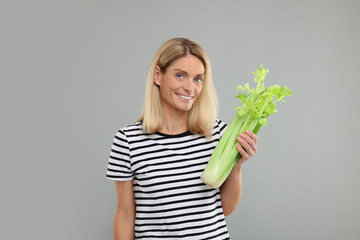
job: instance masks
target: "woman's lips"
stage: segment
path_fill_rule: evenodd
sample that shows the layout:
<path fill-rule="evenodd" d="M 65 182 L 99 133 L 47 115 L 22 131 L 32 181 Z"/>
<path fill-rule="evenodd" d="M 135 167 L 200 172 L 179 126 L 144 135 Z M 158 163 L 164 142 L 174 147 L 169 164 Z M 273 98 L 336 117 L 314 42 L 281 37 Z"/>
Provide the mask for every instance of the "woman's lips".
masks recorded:
<path fill-rule="evenodd" d="M 188 96 L 176 93 L 176 94 L 179 98 L 183 100 L 190 101 L 193 97 L 192 96 Z"/>

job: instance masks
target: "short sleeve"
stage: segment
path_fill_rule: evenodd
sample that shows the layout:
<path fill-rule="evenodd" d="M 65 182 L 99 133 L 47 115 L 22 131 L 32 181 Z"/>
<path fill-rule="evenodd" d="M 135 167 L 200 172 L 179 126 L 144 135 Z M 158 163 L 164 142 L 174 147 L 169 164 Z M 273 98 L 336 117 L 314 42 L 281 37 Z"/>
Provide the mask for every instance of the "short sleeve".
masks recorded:
<path fill-rule="evenodd" d="M 108 165 L 106 174 L 106 178 L 112 180 L 122 181 L 126 181 L 133 180 L 134 177 L 131 168 L 131 166 L 129 145 L 125 133 L 121 128 L 115 135 L 113 141 L 108 161 Z"/>
<path fill-rule="evenodd" d="M 216 127 L 218 130 L 220 137 L 221 138 L 224 133 L 225 132 L 227 128 L 227 124 L 221 120 L 219 119 L 217 119 L 216 122 Z"/>

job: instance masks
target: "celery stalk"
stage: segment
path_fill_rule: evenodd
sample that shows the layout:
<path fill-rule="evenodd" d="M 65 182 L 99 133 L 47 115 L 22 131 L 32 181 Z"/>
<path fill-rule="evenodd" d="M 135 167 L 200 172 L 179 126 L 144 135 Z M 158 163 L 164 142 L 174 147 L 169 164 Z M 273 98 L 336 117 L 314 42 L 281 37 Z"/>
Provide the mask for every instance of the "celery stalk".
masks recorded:
<path fill-rule="evenodd" d="M 254 80 L 257 84 L 256 88 L 250 89 L 248 82 L 243 86 L 239 85 L 236 91 L 241 91 L 246 93 L 240 93 L 236 96 L 242 103 L 240 107 L 236 107 L 237 112 L 218 143 L 213 152 L 206 167 L 201 176 L 201 180 L 212 188 L 217 188 L 221 186 L 228 176 L 236 162 L 241 158 L 241 154 L 237 151 L 236 146 L 238 142 L 236 139 L 240 132 L 244 133 L 247 129 L 257 134 L 262 126 L 267 124 L 267 117 L 276 112 L 277 112 L 275 103 L 281 100 L 284 101 L 284 96 L 289 96 L 293 93 L 286 86 L 282 87 L 275 85 L 265 88 L 264 82 L 268 69 L 265 70 L 261 64 L 256 71 L 252 73 L 254 76 Z"/>

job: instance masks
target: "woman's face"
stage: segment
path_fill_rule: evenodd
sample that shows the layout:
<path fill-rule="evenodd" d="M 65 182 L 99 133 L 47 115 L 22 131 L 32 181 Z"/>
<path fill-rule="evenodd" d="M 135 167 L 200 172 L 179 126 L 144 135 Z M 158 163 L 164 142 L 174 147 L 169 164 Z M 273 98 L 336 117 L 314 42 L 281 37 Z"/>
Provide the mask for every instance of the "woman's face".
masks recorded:
<path fill-rule="evenodd" d="M 157 65 L 154 78 L 155 84 L 159 85 L 162 104 L 164 111 L 181 111 L 185 112 L 189 111 L 200 94 L 202 89 L 202 83 L 204 76 L 205 68 L 202 62 L 196 57 L 192 55 L 186 56 L 175 60 L 168 68 L 164 74 Z"/>

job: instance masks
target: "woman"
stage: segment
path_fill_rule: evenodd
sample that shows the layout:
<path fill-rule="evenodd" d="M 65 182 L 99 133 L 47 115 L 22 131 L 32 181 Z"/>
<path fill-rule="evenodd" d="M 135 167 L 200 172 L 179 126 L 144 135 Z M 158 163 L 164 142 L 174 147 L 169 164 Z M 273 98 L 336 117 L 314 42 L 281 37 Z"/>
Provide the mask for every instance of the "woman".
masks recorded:
<path fill-rule="evenodd" d="M 117 207 L 114 219 L 114 239 L 230 239 L 224 217 L 228 215 L 234 211 L 241 197 L 241 169 L 244 162 L 255 154 L 257 146 L 257 136 L 249 131 L 236 138 L 243 147 L 236 146 L 242 157 L 236 164 L 229 176 L 220 189 L 212 189 L 200 180 L 200 176 L 206 165 L 213 150 L 226 128 L 226 124 L 220 120 L 216 119 L 216 95 L 212 80 L 210 62 L 203 48 L 193 41 L 182 38 L 175 38 L 164 43 L 157 52 L 151 64 L 147 78 L 144 106 L 141 114 L 136 122 L 120 129 L 115 135 L 109 159 L 106 178 L 115 180 L 117 195 Z"/>

